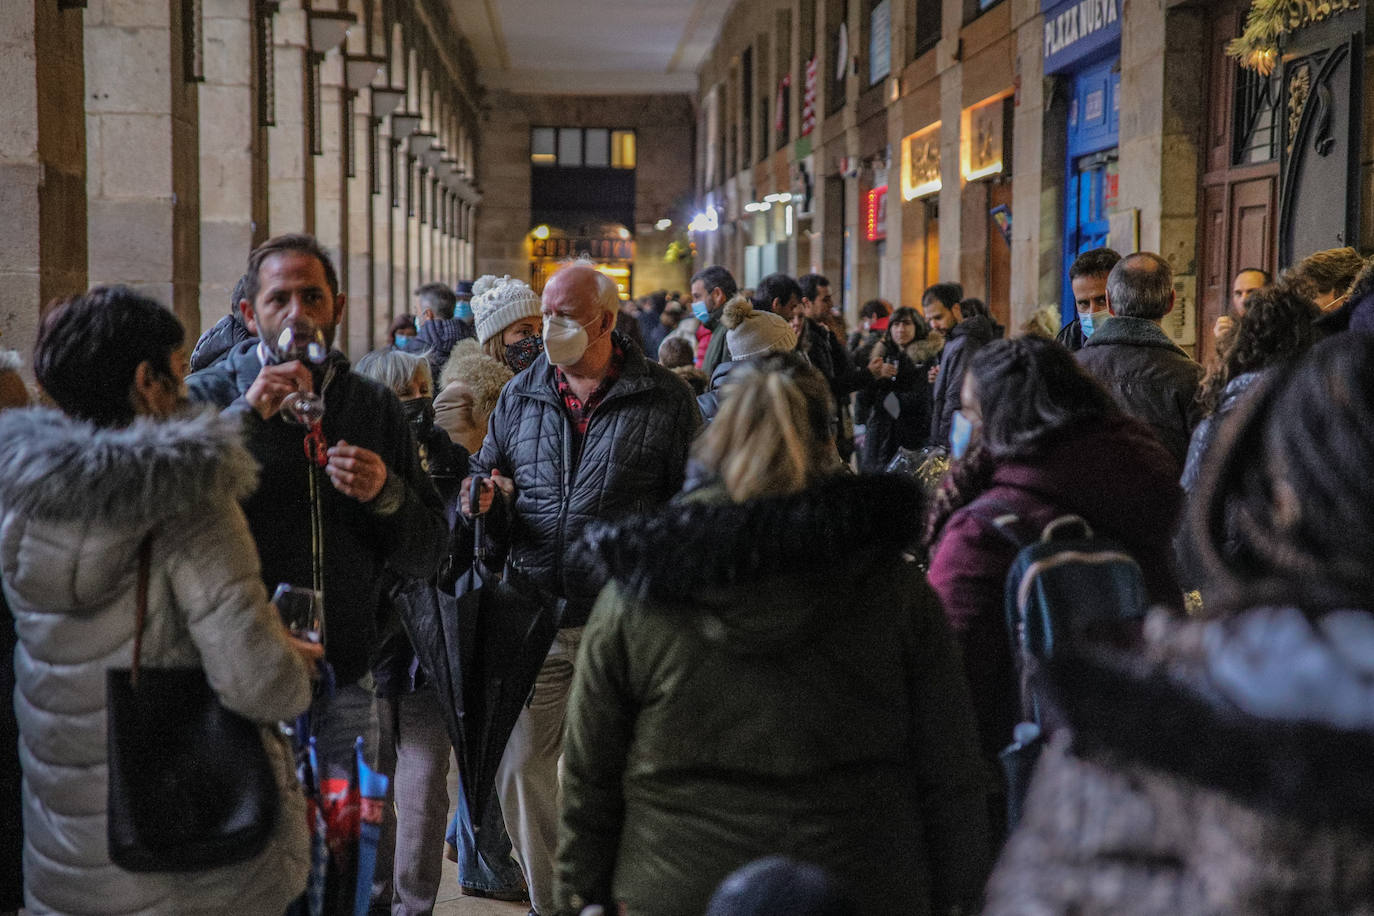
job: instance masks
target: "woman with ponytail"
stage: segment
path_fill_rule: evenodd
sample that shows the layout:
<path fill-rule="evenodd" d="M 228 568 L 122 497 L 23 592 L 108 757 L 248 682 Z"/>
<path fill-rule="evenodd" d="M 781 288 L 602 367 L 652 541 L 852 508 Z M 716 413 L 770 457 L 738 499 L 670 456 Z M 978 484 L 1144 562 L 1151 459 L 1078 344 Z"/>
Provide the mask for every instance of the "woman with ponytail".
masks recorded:
<path fill-rule="evenodd" d="M 765 855 L 782 854 L 823 867 L 860 902 L 857 911 L 873 916 L 919 916 L 972 911 L 985 874 L 987 831 L 973 719 L 954 644 L 936 599 L 908 555 L 920 535 L 920 496 L 912 483 L 893 477 L 856 478 L 841 471 L 833 440 L 829 386 L 819 372 L 790 352 L 735 366 L 719 415 L 698 441 L 694 455 L 712 481 L 667 510 L 594 531 L 583 544 L 607 570 L 610 580 L 586 626 L 568 713 L 557 895 L 561 914 L 592 904 L 640 916 L 700 916 L 719 882 L 738 868 Z"/>
<path fill-rule="evenodd" d="M 1343 334 L 1315 346 L 1300 362 L 1276 367 L 1221 424 L 1202 470 L 1189 522 L 1217 592 L 1199 620 L 1157 614 L 1147 621 L 1144 657 L 1121 658 L 1100 652 L 1065 660 L 1048 671 L 1047 693 L 1056 698 L 1056 717 L 1070 727 L 1047 747 L 1036 769 L 1023 818 L 991 883 L 985 916 L 1037 913 L 1108 913 L 1138 916 L 1184 913 L 1367 914 L 1374 896 L 1374 565 L 1374 493 L 1368 469 L 1374 460 L 1374 335 Z"/>
<path fill-rule="evenodd" d="M 1038 538 L 1045 524 L 1067 513 L 1083 517 L 1098 535 L 1120 542 L 1140 564 L 1152 602 L 1181 606 L 1181 595 L 1170 569 L 1170 540 L 1181 502 L 1175 464 L 1150 430 L 1122 414 L 1106 391 L 1079 367 L 1068 350 L 1053 341 L 1024 337 L 990 343 L 977 352 L 962 383 L 960 410 L 954 415 L 951 448 L 954 464 L 936 497 L 926 535 L 931 554 L 930 580 L 963 647 L 963 657 L 978 719 L 994 813 L 1002 809 L 998 752 L 1012 742 L 1012 728 L 1020 717 L 1019 695 L 1004 617 L 1004 582 L 1021 543 Z"/>

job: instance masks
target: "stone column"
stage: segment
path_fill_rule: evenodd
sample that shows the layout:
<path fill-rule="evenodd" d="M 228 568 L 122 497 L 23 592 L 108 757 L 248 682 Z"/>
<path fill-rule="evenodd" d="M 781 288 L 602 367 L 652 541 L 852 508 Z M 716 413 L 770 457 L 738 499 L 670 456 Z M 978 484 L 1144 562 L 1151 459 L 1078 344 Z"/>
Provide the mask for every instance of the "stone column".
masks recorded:
<path fill-rule="evenodd" d="M 396 313 L 393 303 L 394 223 L 396 210 L 392 206 L 391 169 L 388 162 L 394 155 L 389 131 L 385 125 L 377 125 L 376 143 L 378 190 L 372 210 L 372 272 L 373 330 L 376 339 L 382 339 L 387 325 Z"/>
<path fill-rule="evenodd" d="M 351 313 L 349 345 L 353 353 L 360 354 L 374 348 L 380 338 L 376 333 L 376 305 L 374 291 L 373 249 L 374 227 L 373 207 L 379 199 L 373 196 L 371 184 L 371 135 L 370 90 L 364 89 L 356 94 L 353 101 L 352 124 L 347 128 L 353 131 L 352 177 L 347 179 L 348 279 L 349 309 Z"/>
<path fill-rule="evenodd" d="M 88 189 L 89 272 L 91 283 L 127 283 L 171 306 L 193 338 L 200 329 L 199 159 L 197 86 L 184 73 L 182 3 L 178 0 L 132 3 L 115 0 L 91 0 L 86 12 L 85 46 Z"/>
<path fill-rule="evenodd" d="M 320 96 L 321 101 L 319 149 L 321 154 L 314 157 L 315 182 L 313 199 L 315 235 L 331 258 L 338 272 L 341 288 L 346 290 L 350 287 L 348 258 L 348 192 L 345 168 L 345 151 L 344 120 L 345 98 L 343 60 L 340 51 L 331 51 L 319 62 L 316 74 L 321 81 Z M 355 320 L 365 324 L 365 315 L 360 320 L 353 308 L 364 303 L 350 303 L 345 310 L 338 338 L 342 346 L 351 347 Z M 349 349 L 349 353 L 355 360 L 364 353 Z"/>
<path fill-rule="evenodd" d="M 1039 305 L 1058 304 L 1058 294 L 1045 298 L 1041 288 L 1041 218 L 1045 176 L 1042 158 L 1044 144 L 1043 18 L 1039 13 L 1039 0 L 1014 0 L 1013 22 L 1017 23 L 1016 102 L 1014 113 L 1012 164 L 1014 171 L 1012 215 L 1010 310 L 1012 328 L 1021 327 Z M 1053 278 L 1057 281 L 1058 271 L 1052 269 Z"/>
<path fill-rule="evenodd" d="M 259 233 L 266 229 L 267 191 L 259 164 L 267 154 L 265 129 L 261 128 L 256 96 L 257 55 L 253 3 L 242 0 L 204 0 L 205 80 L 200 86 L 200 110 L 199 127 L 201 300 L 204 324 L 211 325 L 231 306 L 229 299 Z"/>
<path fill-rule="evenodd" d="M 943 0 L 943 36 L 937 50 L 937 65 L 940 69 L 941 157 L 941 172 L 942 188 L 939 194 L 940 281 L 959 281 L 961 274 L 963 176 L 961 166 L 962 94 L 962 65 L 957 58 L 961 45 L 960 32 L 963 20 L 963 0 Z"/>
<path fill-rule="evenodd" d="M 314 190 L 314 158 L 310 151 L 309 38 L 307 14 L 299 0 L 284 0 L 280 10 L 274 18 L 274 62 L 275 118 L 269 133 L 269 222 L 271 235 L 295 232 L 313 233 L 315 229 Z"/>
<path fill-rule="evenodd" d="M 79 10 L 58 11 L 54 0 L 8 0 L 0 6 L 0 83 L 6 87 L 0 102 L 0 208 L 6 217 L 0 225 L 0 349 L 17 349 L 27 354 L 35 341 L 41 305 L 59 295 L 81 292 L 87 286 L 87 211 L 84 88 L 83 13 Z"/>

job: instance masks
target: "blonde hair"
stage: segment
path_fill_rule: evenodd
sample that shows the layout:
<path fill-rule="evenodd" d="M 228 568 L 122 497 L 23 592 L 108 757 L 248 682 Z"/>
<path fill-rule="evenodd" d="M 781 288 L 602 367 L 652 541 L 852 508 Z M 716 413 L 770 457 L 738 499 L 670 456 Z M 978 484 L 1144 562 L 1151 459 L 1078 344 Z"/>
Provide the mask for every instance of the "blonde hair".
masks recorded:
<path fill-rule="evenodd" d="M 802 359 L 790 353 L 736 366 L 726 384 L 719 413 L 694 446 L 694 458 L 719 477 L 732 501 L 742 502 L 761 497 L 791 494 L 803 490 L 814 476 L 837 464 L 832 434 L 830 392 L 823 376 Z"/>

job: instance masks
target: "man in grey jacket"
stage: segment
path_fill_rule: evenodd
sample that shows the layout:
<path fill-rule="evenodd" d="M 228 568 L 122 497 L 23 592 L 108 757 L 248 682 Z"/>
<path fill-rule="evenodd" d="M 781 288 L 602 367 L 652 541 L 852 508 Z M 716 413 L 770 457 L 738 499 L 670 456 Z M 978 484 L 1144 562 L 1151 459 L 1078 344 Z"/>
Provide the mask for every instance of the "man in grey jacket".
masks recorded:
<path fill-rule="evenodd" d="M 1082 366 L 1102 383 L 1125 412 L 1149 425 L 1182 468 L 1192 430 L 1201 416 L 1197 395 L 1204 369 L 1166 336 L 1160 323 L 1175 308 L 1172 271 L 1168 263 L 1155 253 L 1141 252 L 1124 257 L 1108 275 L 1106 294 L 1110 316 L 1075 355 Z"/>

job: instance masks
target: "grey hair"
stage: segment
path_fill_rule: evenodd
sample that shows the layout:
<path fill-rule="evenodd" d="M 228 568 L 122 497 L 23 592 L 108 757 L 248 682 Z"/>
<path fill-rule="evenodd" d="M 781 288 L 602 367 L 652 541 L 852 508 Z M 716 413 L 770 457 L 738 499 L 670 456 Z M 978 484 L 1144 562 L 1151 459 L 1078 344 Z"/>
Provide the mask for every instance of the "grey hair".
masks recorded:
<path fill-rule="evenodd" d="M 1106 290 L 1112 312 L 1116 316 L 1159 320 L 1169 312 L 1174 274 L 1168 262 L 1155 253 L 1137 252 L 1121 259 L 1108 275 Z"/>
<path fill-rule="evenodd" d="M 9 371 L 18 371 L 22 365 L 22 358 L 17 350 L 0 349 L 0 372 Z"/>
<path fill-rule="evenodd" d="M 382 384 L 398 396 L 418 375 L 433 387 L 432 373 L 428 361 L 423 356 L 407 353 L 399 350 L 386 349 L 368 352 L 354 366 L 354 371 Z"/>
<path fill-rule="evenodd" d="M 614 314 L 619 312 L 621 304 L 618 287 L 613 279 L 598 271 L 596 277 L 600 302 L 604 310 Z"/>

